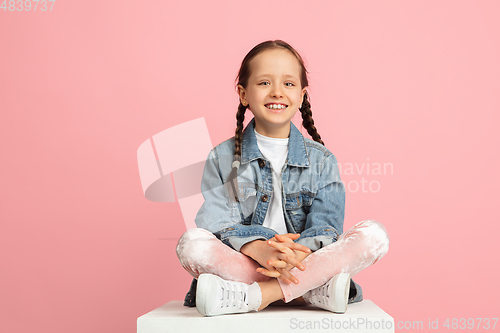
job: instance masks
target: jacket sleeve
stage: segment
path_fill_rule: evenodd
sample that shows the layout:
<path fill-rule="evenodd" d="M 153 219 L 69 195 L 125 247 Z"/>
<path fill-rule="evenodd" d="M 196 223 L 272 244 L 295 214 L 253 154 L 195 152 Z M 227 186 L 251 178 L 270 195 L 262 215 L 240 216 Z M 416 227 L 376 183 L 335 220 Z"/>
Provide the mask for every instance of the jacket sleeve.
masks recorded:
<path fill-rule="evenodd" d="M 308 214 L 306 218 L 305 228 L 300 237 L 295 242 L 303 245 L 315 251 L 336 241 L 343 232 L 343 228 L 345 209 L 345 188 L 343 182 L 341 181 L 337 165 L 337 161 L 334 155 L 330 153 L 325 158 L 320 169 L 320 173 L 317 193 L 313 200 Z"/>
<path fill-rule="evenodd" d="M 231 247 L 237 251 L 241 251 L 241 247 L 246 244 L 252 241 L 260 239 L 261 240 L 267 240 L 272 238 L 276 233 L 275 231 L 269 228 L 259 225 L 246 225 L 235 223 L 230 227 L 223 229 L 221 233 L 221 240 L 227 245 Z"/>
<path fill-rule="evenodd" d="M 258 225 L 243 225 L 240 213 L 239 202 L 230 202 L 229 197 L 229 192 L 227 189 L 230 184 L 225 182 L 220 172 L 219 162 L 221 157 L 218 155 L 215 147 L 210 151 L 205 164 L 202 178 L 201 189 L 204 201 L 196 216 L 195 221 L 197 227 L 205 229 L 220 237 L 221 241 L 235 250 L 240 251 L 242 246 L 249 242 L 259 239 L 264 240 L 272 238 L 276 233 L 274 230 Z"/>

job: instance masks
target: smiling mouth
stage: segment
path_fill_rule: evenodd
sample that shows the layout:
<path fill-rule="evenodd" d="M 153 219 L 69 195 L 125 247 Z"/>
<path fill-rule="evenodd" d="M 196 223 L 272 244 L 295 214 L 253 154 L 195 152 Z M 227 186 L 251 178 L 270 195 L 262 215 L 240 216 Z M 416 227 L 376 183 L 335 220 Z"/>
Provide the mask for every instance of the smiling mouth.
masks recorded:
<path fill-rule="evenodd" d="M 288 105 L 280 104 L 282 106 L 278 108 L 270 107 L 271 105 L 275 105 L 273 104 L 268 104 L 264 106 L 267 107 L 265 108 L 273 112 L 280 112 L 286 109 L 287 109 Z"/>

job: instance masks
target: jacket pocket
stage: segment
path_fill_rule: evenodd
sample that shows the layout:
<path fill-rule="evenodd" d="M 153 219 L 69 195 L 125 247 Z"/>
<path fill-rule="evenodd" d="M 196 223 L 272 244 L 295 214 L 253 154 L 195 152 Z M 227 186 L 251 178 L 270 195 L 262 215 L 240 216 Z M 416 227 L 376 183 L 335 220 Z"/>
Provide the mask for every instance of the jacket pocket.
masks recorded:
<path fill-rule="evenodd" d="M 250 221 L 257 204 L 257 192 L 256 188 L 252 185 L 239 184 L 238 189 L 238 201 L 230 203 L 232 221 L 235 223 L 245 223 Z"/>
<path fill-rule="evenodd" d="M 313 194 L 308 192 L 300 192 L 296 193 L 288 194 L 287 193 L 285 201 L 285 209 L 295 230 L 295 232 L 300 233 L 304 231 L 307 215 L 309 213 L 310 207 L 314 198 Z"/>

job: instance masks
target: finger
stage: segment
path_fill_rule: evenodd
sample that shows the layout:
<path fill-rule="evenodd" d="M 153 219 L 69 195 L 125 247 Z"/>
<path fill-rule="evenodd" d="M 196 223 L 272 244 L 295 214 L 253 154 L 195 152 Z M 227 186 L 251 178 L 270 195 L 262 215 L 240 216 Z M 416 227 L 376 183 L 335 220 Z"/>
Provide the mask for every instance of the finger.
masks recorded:
<path fill-rule="evenodd" d="M 298 233 L 288 233 L 286 234 L 280 234 L 280 236 L 284 236 L 294 239 L 296 239 L 300 237 L 300 234 Z"/>
<path fill-rule="evenodd" d="M 278 271 L 271 271 L 267 269 L 259 267 L 259 268 L 256 269 L 256 271 L 262 274 L 270 277 L 274 277 L 276 278 L 280 276 L 282 274 Z"/>
<path fill-rule="evenodd" d="M 277 257 L 283 261 L 293 266 L 294 267 L 296 267 L 301 270 L 304 271 L 305 269 L 304 265 L 299 261 L 294 258 L 289 257 L 283 254 L 278 254 Z M 284 267 L 275 267 L 278 268 L 286 268 L 286 266 Z"/>
<path fill-rule="evenodd" d="M 277 278 L 287 284 L 291 284 L 293 282 L 291 281 L 287 278 L 280 274 L 281 275 Z"/>
<path fill-rule="evenodd" d="M 290 233 L 286 234 L 276 234 L 274 237 L 279 240 L 278 238 L 287 238 L 293 241 L 294 240 L 299 238 L 300 236 L 300 234 L 295 234 Z"/>
<path fill-rule="evenodd" d="M 282 242 L 288 241 L 289 238 L 282 235 L 277 234 L 272 238 L 275 238 L 277 241 Z"/>
<path fill-rule="evenodd" d="M 308 254 L 312 253 L 312 251 L 307 247 L 303 245 L 297 243 L 291 242 L 284 242 L 280 244 L 282 244 L 285 246 L 286 246 L 291 249 L 295 254 L 295 251 L 299 251 Z"/>
<path fill-rule="evenodd" d="M 273 237 L 280 242 L 293 241 L 293 239 L 292 238 L 287 236 L 285 233 L 285 235 L 281 235 L 277 234 Z"/>
<path fill-rule="evenodd" d="M 270 260 L 266 263 L 270 266 L 272 266 L 276 268 L 285 268 L 287 264 L 287 262 L 282 260 Z"/>
<path fill-rule="evenodd" d="M 309 253 L 312 251 L 309 248 L 303 245 L 296 243 L 292 243 L 294 244 L 289 246 L 289 247 L 294 250 L 296 250 L 307 253 Z"/>
<path fill-rule="evenodd" d="M 298 279 L 294 276 L 288 271 L 280 268 L 278 271 L 282 276 L 288 279 L 294 283 L 297 284 L 299 283 Z"/>
<path fill-rule="evenodd" d="M 266 276 L 273 277 L 280 279 L 282 281 L 287 284 L 291 284 L 292 282 L 291 280 L 283 275 L 278 271 L 273 271 L 260 267 L 256 269 L 258 270 L 256 271 Z M 290 273 L 289 275 L 293 277 Z"/>
<path fill-rule="evenodd" d="M 281 242 L 277 243 L 279 242 L 268 240 L 268 244 L 274 247 L 282 252 L 286 251 L 283 246 L 285 246 L 292 250 L 292 251 L 295 250 L 307 253 L 310 253 L 311 251 L 309 248 L 301 244 L 295 243 L 292 241 L 286 241 L 285 238 L 283 239 L 277 240 Z M 289 253 L 290 255 L 290 252 L 286 252 Z"/>
<path fill-rule="evenodd" d="M 288 240 L 282 235 L 275 235 L 277 236 L 276 240 L 292 249 L 298 250 L 303 252 L 308 253 L 312 251 L 307 247 L 301 244 L 293 242 L 292 239 Z"/>
<path fill-rule="evenodd" d="M 278 235 L 276 238 L 275 236 L 276 242 L 283 243 L 288 243 L 293 244 L 293 239 L 287 237 L 282 235 Z"/>
<path fill-rule="evenodd" d="M 281 252 L 293 257 L 295 256 L 295 254 L 292 249 L 282 243 L 278 243 L 270 241 L 268 241 L 268 245 L 269 245 L 275 248 Z"/>

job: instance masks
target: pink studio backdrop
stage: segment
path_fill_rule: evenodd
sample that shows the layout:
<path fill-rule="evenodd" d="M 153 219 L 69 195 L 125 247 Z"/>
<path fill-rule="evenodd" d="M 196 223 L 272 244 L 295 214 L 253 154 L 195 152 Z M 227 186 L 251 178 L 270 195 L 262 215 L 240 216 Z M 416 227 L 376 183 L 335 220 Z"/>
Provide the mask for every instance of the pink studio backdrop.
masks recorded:
<path fill-rule="evenodd" d="M 244 55 L 255 45 L 267 39 L 285 39 L 304 56 L 310 77 L 310 92 L 314 121 L 323 140 L 339 161 L 347 190 L 345 230 L 363 219 L 377 219 L 385 225 L 391 237 L 390 253 L 375 265 L 357 275 L 356 280 L 363 288 L 364 294 L 401 323 L 422 321 L 427 332 L 428 320 L 439 320 L 440 329 L 446 318 L 498 318 L 499 274 L 496 261 L 500 229 L 497 209 L 499 178 L 500 42 L 499 3 L 495 1 L 295 1 L 58 1 L 46 12 L 0 10 L 0 137 L 2 150 L 0 185 L 0 320 L 2 332 L 135 332 L 137 317 L 169 301 L 183 299 L 192 279 L 180 265 L 175 254 L 176 239 L 186 230 L 178 203 L 155 203 L 144 198 L 138 171 L 137 150 L 140 144 L 163 130 L 204 116 L 213 146 L 233 135 L 238 98 L 232 84 Z M 193 146 L 198 133 L 192 132 Z M 300 127 L 298 114 L 293 121 Z"/>

